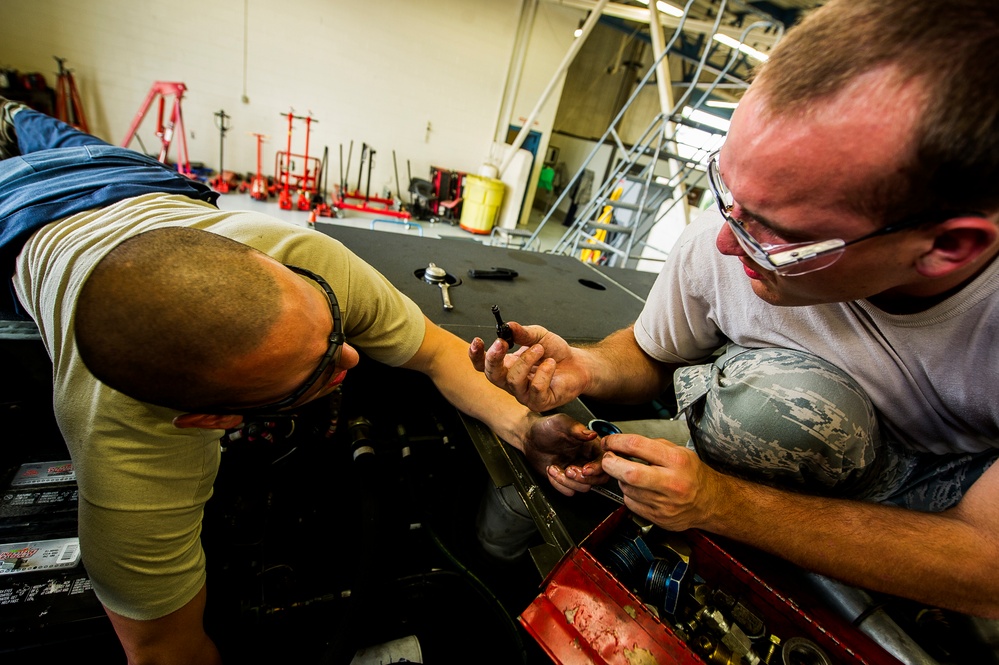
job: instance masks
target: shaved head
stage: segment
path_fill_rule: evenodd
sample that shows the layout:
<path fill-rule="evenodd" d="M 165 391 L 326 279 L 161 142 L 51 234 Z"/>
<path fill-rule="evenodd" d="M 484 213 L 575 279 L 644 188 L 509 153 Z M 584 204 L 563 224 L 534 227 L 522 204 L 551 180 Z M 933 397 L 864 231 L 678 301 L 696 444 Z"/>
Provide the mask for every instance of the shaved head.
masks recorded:
<path fill-rule="evenodd" d="M 263 254 L 243 244 L 206 231 L 180 227 L 170 227 L 145 232 L 121 243 L 98 263 L 83 286 L 76 306 L 75 337 L 83 362 L 96 377 L 109 386 L 141 401 L 187 411 L 196 411 L 238 401 L 239 386 L 228 385 L 219 378 L 234 360 L 258 348 L 276 322 L 281 309 L 281 291 L 272 272 L 266 268 Z"/>

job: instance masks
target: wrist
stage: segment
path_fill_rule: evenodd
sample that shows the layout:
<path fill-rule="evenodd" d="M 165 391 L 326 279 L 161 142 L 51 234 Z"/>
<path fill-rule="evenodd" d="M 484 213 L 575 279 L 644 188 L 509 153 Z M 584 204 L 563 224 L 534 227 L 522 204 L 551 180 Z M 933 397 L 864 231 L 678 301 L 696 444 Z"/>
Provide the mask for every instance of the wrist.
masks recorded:
<path fill-rule="evenodd" d="M 517 409 L 511 413 L 503 426 L 498 428 L 493 428 L 494 433 L 501 439 L 523 453 L 531 437 L 531 431 L 535 423 L 541 418 L 540 414 L 534 412 L 522 405 L 517 404 Z"/>
<path fill-rule="evenodd" d="M 597 366 L 598 356 L 589 348 L 571 347 L 573 369 L 571 382 L 576 396 L 587 395 L 592 396 L 597 388 Z"/>

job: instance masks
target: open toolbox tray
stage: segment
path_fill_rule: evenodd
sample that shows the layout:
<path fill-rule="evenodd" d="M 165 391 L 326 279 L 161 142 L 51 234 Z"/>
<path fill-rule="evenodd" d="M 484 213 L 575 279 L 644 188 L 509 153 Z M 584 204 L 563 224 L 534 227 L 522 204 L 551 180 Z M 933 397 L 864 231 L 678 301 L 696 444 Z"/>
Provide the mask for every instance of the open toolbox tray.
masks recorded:
<path fill-rule="evenodd" d="M 521 623 L 556 663 L 657 664 L 746 663 L 818 665 L 841 664 L 895 665 L 899 662 L 869 637 L 827 607 L 808 588 L 792 582 L 790 564 L 695 530 L 674 534 L 644 523 L 622 507 L 606 518 L 581 544 L 569 551 L 545 579 L 542 592 L 520 616 Z"/>

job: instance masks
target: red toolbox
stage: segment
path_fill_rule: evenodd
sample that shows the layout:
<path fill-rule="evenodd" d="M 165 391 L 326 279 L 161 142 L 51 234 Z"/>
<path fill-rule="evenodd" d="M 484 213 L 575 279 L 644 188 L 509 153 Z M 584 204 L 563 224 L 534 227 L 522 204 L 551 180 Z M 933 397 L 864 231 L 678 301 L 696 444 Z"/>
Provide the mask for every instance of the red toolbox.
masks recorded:
<path fill-rule="evenodd" d="M 798 585 L 794 585 L 794 598 L 779 584 L 790 566 L 749 549 L 733 554 L 740 547 L 696 530 L 673 534 L 644 523 L 622 507 L 610 515 L 578 547 L 571 549 L 546 578 L 542 592 L 519 617 L 524 627 L 556 662 L 566 665 L 598 663 L 629 665 L 724 663 L 741 663 L 830 665 L 841 664 L 897 665 L 898 661 L 871 639 Z"/>

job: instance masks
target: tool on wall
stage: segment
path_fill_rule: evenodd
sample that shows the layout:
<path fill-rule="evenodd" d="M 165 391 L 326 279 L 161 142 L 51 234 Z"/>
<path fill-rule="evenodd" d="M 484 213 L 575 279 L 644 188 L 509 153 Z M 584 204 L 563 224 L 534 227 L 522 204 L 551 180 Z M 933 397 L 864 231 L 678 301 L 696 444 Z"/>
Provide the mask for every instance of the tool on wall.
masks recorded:
<path fill-rule="evenodd" d="M 218 176 L 209 183 L 215 190 L 221 193 L 228 193 L 230 189 L 230 185 L 225 173 L 223 165 L 224 143 L 226 133 L 230 127 L 229 121 L 231 118 L 223 109 L 214 114 L 215 120 L 215 126 L 220 130 L 220 154 Z"/>
<path fill-rule="evenodd" d="M 145 116 L 154 100 L 158 100 L 158 113 L 155 134 L 161 141 L 161 149 L 158 156 L 160 162 L 166 164 L 169 149 L 176 130 L 180 138 L 176 168 L 179 173 L 192 177 L 192 171 L 188 155 L 181 108 L 181 101 L 186 90 L 186 85 L 182 83 L 156 81 L 152 86 L 131 124 L 127 134 L 121 145 L 126 148 L 134 137 Z M 168 119 L 164 123 L 165 100 L 166 96 L 173 96 L 174 100 Z"/>
<path fill-rule="evenodd" d="M 64 68 L 65 59 L 57 56 L 53 56 L 58 64 L 59 70 L 57 74 L 56 105 L 56 118 L 68 124 L 85 133 L 89 133 L 88 125 L 84 114 L 82 102 L 71 70 Z"/>

